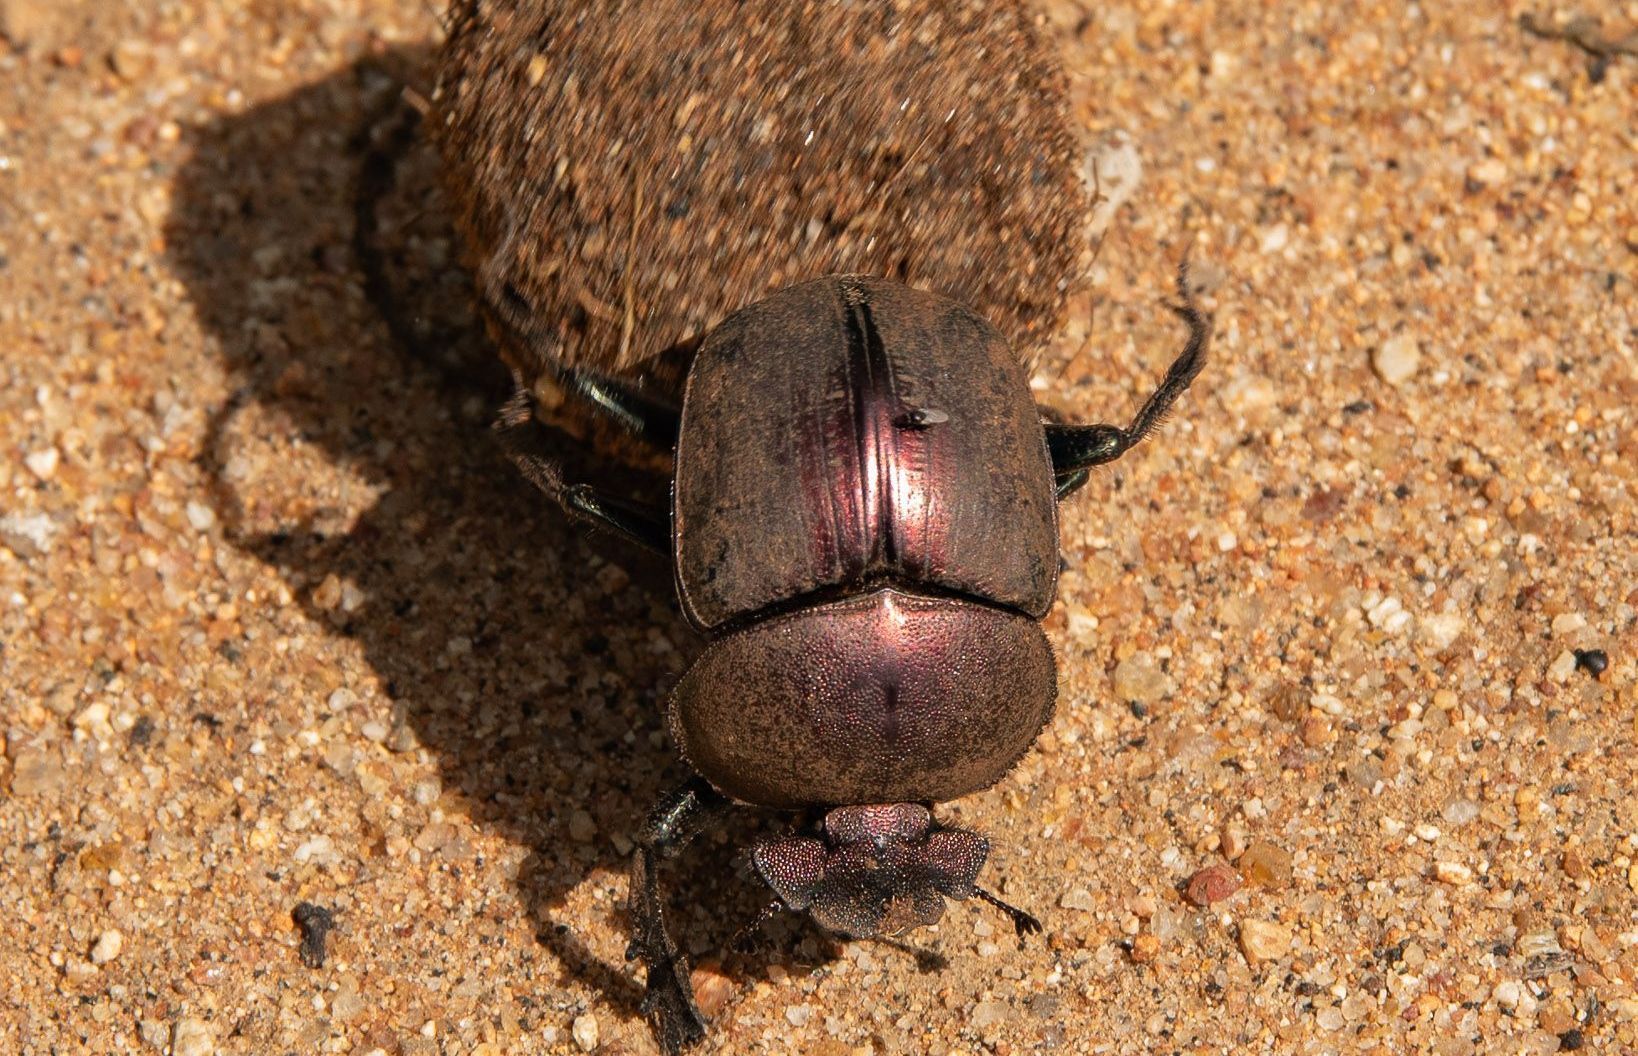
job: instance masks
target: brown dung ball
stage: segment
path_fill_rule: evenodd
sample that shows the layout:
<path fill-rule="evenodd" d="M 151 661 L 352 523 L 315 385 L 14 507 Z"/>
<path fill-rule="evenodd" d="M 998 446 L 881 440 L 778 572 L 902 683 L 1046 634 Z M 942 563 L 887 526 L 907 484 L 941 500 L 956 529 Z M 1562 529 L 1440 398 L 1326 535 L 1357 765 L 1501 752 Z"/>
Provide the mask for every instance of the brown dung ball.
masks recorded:
<path fill-rule="evenodd" d="M 777 288 L 828 272 L 888 276 L 958 299 L 993 322 L 1027 361 L 1060 321 L 1068 291 L 1083 269 L 1091 204 L 1060 72 L 1027 6 L 1014 0 L 842 3 L 771 0 L 699 4 L 677 0 L 454 0 L 434 98 L 434 133 L 444 157 L 446 185 L 483 307 L 510 363 L 533 388 L 558 364 L 676 386 L 692 342 L 727 315 Z"/>

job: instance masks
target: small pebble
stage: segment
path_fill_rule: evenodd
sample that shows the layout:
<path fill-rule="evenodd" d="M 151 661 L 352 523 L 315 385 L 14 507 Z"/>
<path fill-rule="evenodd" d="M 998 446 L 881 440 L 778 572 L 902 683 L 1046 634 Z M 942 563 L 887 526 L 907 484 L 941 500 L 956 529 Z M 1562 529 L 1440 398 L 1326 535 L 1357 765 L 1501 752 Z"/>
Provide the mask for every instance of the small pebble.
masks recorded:
<path fill-rule="evenodd" d="M 60 455 L 57 449 L 53 447 L 32 452 L 25 456 L 24 462 L 29 471 L 41 481 L 49 481 L 54 477 L 59 466 Z"/>
<path fill-rule="evenodd" d="M 215 1039 L 209 1023 L 193 1018 L 182 1018 L 177 1021 L 173 1029 L 172 1038 L 172 1056 L 211 1056 L 215 1051 Z"/>
<path fill-rule="evenodd" d="M 527 67 L 526 76 L 528 84 L 532 87 L 536 87 L 541 83 L 549 69 L 549 62 L 545 55 L 537 54 L 532 56 Z"/>
<path fill-rule="evenodd" d="M 1523 984 L 1515 980 L 1504 980 L 1495 987 L 1492 995 L 1499 1006 L 1522 1015 L 1533 1011 L 1536 1003 L 1534 998 Z"/>
<path fill-rule="evenodd" d="M 1138 935 L 1133 939 L 1131 953 L 1133 961 L 1140 964 L 1152 963 L 1158 955 L 1161 943 L 1158 937 L 1150 933 L 1143 933 Z"/>
<path fill-rule="evenodd" d="M 588 812 L 582 809 L 575 809 L 570 814 L 567 826 L 568 834 L 571 840 L 580 843 L 587 843 L 593 840 L 597 832 L 597 827 L 594 820 Z"/>
<path fill-rule="evenodd" d="M 714 1017 L 725 1008 L 732 997 L 735 989 L 732 979 L 723 972 L 719 963 L 705 960 L 691 969 L 690 978 L 699 1010 L 708 1018 Z"/>
<path fill-rule="evenodd" d="M 138 1034 L 146 1045 L 157 1052 L 163 1053 L 169 1048 L 172 1035 L 171 1027 L 161 1019 L 147 1018 L 139 1021 L 138 1028 Z"/>
<path fill-rule="evenodd" d="M 1424 639 L 1435 651 L 1442 651 L 1450 647 L 1466 629 L 1466 619 L 1460 613 L 1446 612 L 1423 617 L 1417 623 Z"/>
<path fill-rule="evenodd" d="M 1235 378 L 1224 385 L 1218 394 L 1218 399 L 1233 413 L 1250 417 L 1258 416 L 1276 406 L 1279 396 L 1279 390 L 1268 377 L 1260 374 L 1246 374 Z"/>
<path fill-rule="evenodd" d="M 971 1024 L 980 1029 L 999 1023 L 1008 1017 L 1009 1007 L 1005 1002 L 998 1000 L 988 1000 L 978 1003 L 971 1013 Z"/>
<path fill-rule="evenodd" d="M 339 864 L 341 856 L 332 839 L 325 835 L 318 835 L 302 842 L 292 853 L 292 860 L 299 865 L 310 864 L 321 866 Z"/>
<path fill-rule="evenodd" d="M 26 559 L 42 556 L 50 552 L 57 531 L 55 523 L 48 515 L 41 513 L 14 513 L 0 518 L 0 542 L 19 557 Z"/>
<path fill-rule="evenodd" d="M 11 795 L 19 797 L 51 794 L 59 790 L 64 784 L 64 769 L 54 751 L 21 751 L 14 761 L 11 779 Z"/>
<path fill-rule="evenodd" d="M 785 1018 L 792 1026 L 803 1027 L 811 1020 L 813 1013 L 812 1007 L 807 1005 L 794 1005 L 786 1008 Z"/>
<path fill-rule="evenodd" d="M 114 732 L 110 721 L 111 709 L 106 701 L 92 701 L 73 720 L 74 729 L 84 732 L 98 741 L 110 740 Z"/>
<path fill-rule="evenodd" d="M 1324 715 L 1309 714 L 1302 719 L 1299 729 L 1300 736 L 1304 745 L 1310 748 L 1319 748 L 1328 744 L 1336 737 L 1331 722 Z"/>
<path fill-rule="evenodd" d="M 90 959 L 93 964 L 100 965 L 108 963 L 114 960 L 120 955 L 123 945 L 123 935 L 118 929 L 108 929 L 101 933 L 92 947 L 90 953 Z"/>
<path fill-rule="evenodd" d="M 1445 822 L 1453 827 L 1461 827 L 1471 822 L 1479 816 L 1481 809 L 1476 802 L 1465 798 L 1457 797 L 1446 802 L 1441 810 L 1441 816 Z"/>
<path fill-rule="evenodd" d="M 1227 899 L 1240 890 L 1243 882 L 1239 874 L 1231 867 L 1222 862 L 1197 871 L 1189 880 L 1185 890 L 1185 897 L 1194 905 L 1205 907 Z"/>
<path fill-rule="evenodd" d="M 209 505 L 196 501 L 189 501 L 186 506 L 186 515 L 190 524 L 197 532 L 208 532 L 216 523 L 216 513 Z"/>
<path fill-rule="evenodd" d="M 1240 921 L 1239 938 L 1241 948 L 1248 962 L 1254 965 L 1280 958 L 1288 952 L 1294 937 L 1291 929 L 1277 922 L 1247 918 Z"/>
<path fill-rule="evenodd" d="M 1581 613 L 1567 612 L 1554 617 L 1551 623 L 1551 629 L 1554 636 L 1561 638 L 1569 636 L 1586 629 L 1588 625 L 1585 617 Z"/>
<path fill-rule="evenodd" d="M 1063 908 L 1090 911 L 1096 908 L 1097 904 L 1092 895 L 1087 889 L 1078 887 L 1065 892 L 1060 898 L 1059 905 Z"/>
<path fill-rule="evenodd" d="M 597 1048 L 599 1041 L 599 1026 L 597 1018 L 592 1013 L 585 1013 L 575 1018 L 572 1023 L 571 1032 L 573 1039 L 578 1047 L 585 1052 L 590 1052 Z"/>
<path fill-rule="evenodd" d="M 1554 931 L 1527 931 L 1520 934 L 1514 944 L 1515 953 L 1526 959 L 1562 953 L 1563 949 Z"/>
<path fill-rule="evenodd" d="M 1473 878 L 1473 872 L 1471 868 L 1461 863 L 1449 861 L 1439 861 L 1434 866 L 1435 877 L 1441 882 L 1453 885 L 1464 885 L 1470 883 Z"/>
<path fill-rule="evenodd" d="M 1422 359 L 1419 345 L 1415 338 L 1408 334 L 1398 334 L 1386 340 L 1374 351 L 1372 362 L 1374 370 L 1383 381 L 1394 386 L 1399 386 L 1410 380 L 1418 371 Z"/>
<path fill-rule="evenodd" d="M 1505 165 L 1500 159 L 1491 157 L 1478 162 L 1469 167 L 1466 174 L 1468 179 L 1474 184 L 1482 186 L 1493 186 L 1502 182 L 1506 177 L 1507 171 Z"/>
<path fill-rule="evenodd" d="M 128 81 L 136 81 L 150 74 L 155 66 L 155 62 L 152 49 L 141 41 L 125 38 L 116 44 L 109 55 L 110 64 L 118 75 Z"/>
<path fill-rule="evenodd" d="M 1547 669 L 1546 674 L 1549 679 L 1560 684 L 1567 682 L 1578 666 L 1576 654 L 1569 650 L 1562 650 Z"/>
<path fill-rule="evenodd" d="M 1408 626 L 1413 618 L 1404 608 L 1402 603 L 1398 598 L 1390 596 L 1383 599 L 1368 610 L 1367 617 L 1372 625 L 1391 634 L 1398 634 Z"/>
<path fill-rule="evenodd" d="M 329 573 L 321 582 L 318 588 L 313 592 L 312 599 L 314 606 L 323 611 L 329 611 L 334 609 L 340 604 L 342 596 L 342 587 L 340 579 L 333 573 Z"/>
<path fill-rule="evenodd" d="M 415 750 L 418 746 L 418 740 L 409 722 L 406 714 L 400 710 L 394 713 L 392 724 L 385 743 L 390 751 L 401 754 Z M 418 802 L 425 804 L 432 801 L 421 799 L 423 788 L 430 786 L 433 790 L 433 801 L 440 793 L 438 784 L 434 781 L 417 783 L 415 794 Z"/>
<path fill-rule="evenodd" d="M 1249 882 L 1260 887 L 1277 890 L 1289 885 L 1292 875 L 1292 854 L 1267 841 L 1254 839 L 1237 861 L 1238 872 Z"/>
<path fill-rule="evenodd" d="M 1119 700 L 1125 702 L 1152 703 L 1164 697 L 1171 690 L 1170 681 L 1160 669 L 1156 660 L 1150 653 L 1136 652 L 1118 664 L 1113 674 L 1114 691 Z"/>

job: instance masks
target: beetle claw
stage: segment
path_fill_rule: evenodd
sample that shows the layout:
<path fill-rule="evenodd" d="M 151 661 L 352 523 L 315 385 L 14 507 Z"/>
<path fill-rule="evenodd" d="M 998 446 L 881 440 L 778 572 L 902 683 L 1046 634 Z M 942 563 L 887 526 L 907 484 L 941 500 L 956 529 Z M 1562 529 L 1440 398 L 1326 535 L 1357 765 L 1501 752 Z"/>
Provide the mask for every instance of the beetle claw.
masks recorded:
<path fill-rule="evenodd" d="M 1033 934 L 1041 934 L 1044 930 L 1044 926 L 1037 918 L 1027 913 L 1022 913 L 1013 919 L 1017 935 L 1021 939 Z"/>
<path fill-rule="evenodd" d="M 640 1009 L 649 1022 L 666 1056 L 678 1056 L 686 1047 L 704 1039 L 707 1024 L 695 1001 L 686 963 L 680 956 L 657 961 L 650 961 L 646 990 Z"/>

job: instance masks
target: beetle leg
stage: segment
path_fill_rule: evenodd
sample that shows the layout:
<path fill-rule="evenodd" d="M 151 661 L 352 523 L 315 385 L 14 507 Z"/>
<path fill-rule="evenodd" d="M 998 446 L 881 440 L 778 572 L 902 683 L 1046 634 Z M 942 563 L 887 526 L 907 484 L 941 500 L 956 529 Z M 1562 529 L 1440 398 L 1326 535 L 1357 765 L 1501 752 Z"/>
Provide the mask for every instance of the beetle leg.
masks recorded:
<path fill-rule="evenodd" d="M 495 425 L 508 456 L 530 482 L 554 500 L 574 519 L 611 532 L 662 557 L 669 557 L 671 549 L 669 514 L 648 505 L 616 496 L 586 484 L 569 484 L 563 478 L 561 468 L 555 461 L 527 448 L 524 428 L 532 415 L 528 393 L 519 390 L 503 409 Z"/>
<path fill-rule="evenodd" d="M 749 954 L 755 952 L 761 944 L 761 940 L 757 933 L 765 923 L 786 911 L 787 907 L 783 900 L 776 898 L 766 904 L 754 919 L 739 930 L 730 942 L 731 948 L 740 954 Z"/>
<path fill-rule="evenodd" d="M 680 409 L 675 405 L 640 390 L 635 386 L 591 372 L 557 364 L 549 355 L 544 359 L 551 364 L 550 378 L 567 393 L 583 401 L 630 432 L 664 450 L 674 449 L 680 424 Z M 499 298 L 485 297 L 483 303 L 492 322 L 506 333 L 517 347 L 528 347 L 531 342 L 528 335 L 535 312 L 512 286 L 506 285 Z"/>
<path fill-rule="evenodd" d="M 1090 468 L 1082 468 L 1060 477 L 1055 478 L 1055 496 L 1060 501 L 1077 490 L 1087 482 L 1090 477 Z"/>
<path fill-rule="evenodd" d="M 555 373 L 555 380 L 565 389 L 615 421 L 628 431 L 664 450 L 672 450 L 675 446 L 680 424 L 680 409 L 615 380 L 564 367 Z"/>
<path fill-rule="evenodd" d="M 1044 929 L 1040 921 L 1031 914 L 1002 900 L 996 896 L 980 888 L 974 887 L 972 892 L 975 896 L 1006 914 L 1014 925 L 1017 935 L 1021 940 L 1030 934 L 1041 933 Z"/>
<path fill-rule="evenodd" d="M 1164 378 L 1130 423 L 1124 427 L 1107 424 L 1077 425 L 1046 424 L 1045 429 L 1060 500 L 1077 489 L 1087 478 L 1087 471 L 1093 466 L 1113 461 L 1140 442 L 1159 425 L 1180 395 L 1188 388 L 1204 366 L 1211 330 L 1211 318 L 1199 308 L 1188 285 L 1187 263 L 1179 267 L 1177 282 L 1181 303 L 1171 307 L 1189 325 L 1189 341 L 1174 360 Z"/>
<path fill-rule="evenodd" d="M 672 858 L 728 805 L 728 800 L 697 776 L 662 799 L 651 812 L 638 842 L 630 877 L 629 906 L 634 936 L 626 952 L 626 960 L 642 959 L 647 969 L 646 995 L 642 1007 L 665 1054 L 674 1056 L 704 1036 L 706 1023 L 694 999 L 687 963 L 666 930 L 657 870 L 658 862 Z"/>

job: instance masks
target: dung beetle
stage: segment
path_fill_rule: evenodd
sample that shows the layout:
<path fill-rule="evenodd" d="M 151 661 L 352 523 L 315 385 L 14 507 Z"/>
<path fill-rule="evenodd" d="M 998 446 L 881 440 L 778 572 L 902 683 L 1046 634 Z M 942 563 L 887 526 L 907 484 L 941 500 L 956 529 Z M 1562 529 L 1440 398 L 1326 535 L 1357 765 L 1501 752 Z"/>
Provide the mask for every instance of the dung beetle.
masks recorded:
<path fill-rule="evenodd" d="M 675 453 L 671 509 L 649 508 L 587 484 L 566 482 L 557 464 L 513 445 L 513 457 L 528 476 L 573 515 L 669 558 L 682 611 L 710 643 L 668 698 L 668 728 L 695 776 L 656 805 L 639 840 L 630 876 L 631 958 L 647 965 L 645 1011 L 665 1052 L 675 1053 L 705 1034 L 685 961 L 665 927 L 657 868 L 732 803 L 803 813 L 799 831 L 757 842 L 750 861 L 784 905 L 847 937 L 891 935 L 940 920 L 946 899 L 979 898 L 1008 914 L 1020 935 L 1041 930 L 1037 919 L 976 886 L 989 844 L 977 833 L 939 824 L 930 807 L 992 786 L 1016 764 L 1051 716 L 1056 695 L 1055 657 L 1039 623 L 1052 605 L 1058 571 L 1057 502 L 1149 434 L 1204 365 L 1210 328 L 1180 269 L 1178 313 L 1190 328 L 1187 344 L 1134 418 L 1125 426 L 1046 424 L 1031 397 L 1025 367 L 996 327 L 958 302 L 882 278 L 848 275 L 802 281 L 741 309 L 703 336 L 689 369 L 680 412 L 617 380 L 565 368 L 559 381 Z M 531 419 L 530 395 L 522 389 L 501 417 L 503 430 L 516 430 Z"/>
<path fill-rule="evenodd" d="M 1007 913 L 1021 934 L 1040 924 L 976 885 L 989 848 L 983 836 L 939 823 L 932 806 L 993 785 L 1018 761 L 1050 717 L 1056 694 L 1055 658 L 1038 622 L 1051 606 L 1058 569 L 1056 502 L 1147 435 L 1202 367 L 1209 326 L 1184 288 L 1180 309 L 1191 339 L 1129 425 L 1045 426 L 1028 390 L 1029 360 L 1061 323 L 1094 251 L 1098 167 L 1037 5 L 1026 0 L 790 4 L 784 0 L 452 0 L 428 113 L 443 162 L 443 187 L 482 315 L 519 388 L 499 423 L 515 462 L 574 517 L 620 534 L 670 561 L 681 609 L 709 643 L 668 699 L 669 730 L 696 776 L 656 806 L 637 844 L 630 885 L 632 956 L 647 964 L 646 1012 L 665 1051 L 674 1054 L 705 1031 L 683 960 L 664 925 L 657 867 L 733 803 L 800 813 L 794 832 L 755 844 L 750 862 L 784 905 L 845 936 L 891 935 L 939 919 L 946 899 L 980 898 Z M 633 445 L 590 422 L 579 403 L 671 456 L 671 508 L 574 480 L 535 447 L 532 419 L 628 452 Z"/>

